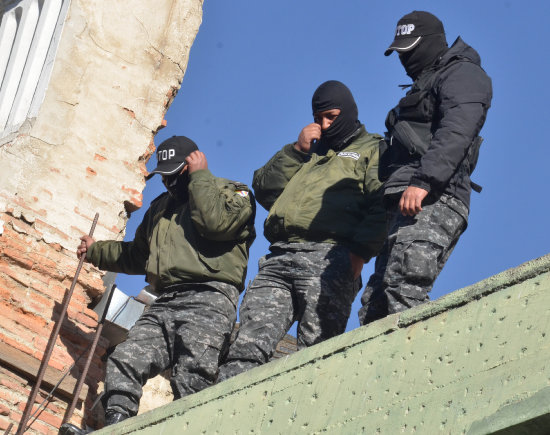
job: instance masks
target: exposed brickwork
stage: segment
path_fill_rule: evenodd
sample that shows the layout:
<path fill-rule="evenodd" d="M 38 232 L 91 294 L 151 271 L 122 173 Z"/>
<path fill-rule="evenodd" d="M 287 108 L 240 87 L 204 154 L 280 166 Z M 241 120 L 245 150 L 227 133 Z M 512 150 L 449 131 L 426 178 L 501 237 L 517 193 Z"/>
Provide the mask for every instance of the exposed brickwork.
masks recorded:
<path fill-rule="evenodd" d="M 55 244 L 51 245 L 38 238 L 38 234 L 28 223 L 7 214 L 0 214 L 0 220 L 4 221 L 0 244 L 0 342 L 31 357 L 31 362 L 25 367 L 13 367 L 13 356 L 2 354 L 0 358 L 0 429 L 6 430 L 10 422 L 17 425 L 25 407 L 33 382 L 59 313 L 64 298 L 70 287 L 77 264 L 76 254 Z M 48 365 L 61 373 L 70 368 L 80 354 L 88 348 L 97 325 L 97 314 L 88 307 L 93 296 L 97 296 L 103 289 L 103 284 L 98 273 L 87 265 L 82 270 L 82 279 L 75 287 L 69 308 Z M 63 398 L 56 393 L 31 428 L 36 433 L 56 433 L 69 402 L 67 397 Z M 105 352 L 109 342 L 101 338 L 89 369 L 86 383 L 89 394 L 87 401 L 94 400 L 104 375 L 101 357 Z M 79 424 L 83 419 L 88 419 L 88 412 L 79 406 L 72 421 Z M 71 371 L 70 377 L 77 378 L 85 360 L 84 356 Z M 51 390 L 48 385 L 44 384 L 36 401 L 39 405 L 43 400 L 45 391 Z"/>

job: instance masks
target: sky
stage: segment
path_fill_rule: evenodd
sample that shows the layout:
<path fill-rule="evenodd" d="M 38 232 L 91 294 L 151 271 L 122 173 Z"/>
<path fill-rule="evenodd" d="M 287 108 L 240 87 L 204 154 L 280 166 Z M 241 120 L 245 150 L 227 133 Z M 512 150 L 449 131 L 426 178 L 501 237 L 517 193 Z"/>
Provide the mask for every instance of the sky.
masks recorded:
<path fill-rule="evenodd" d="M 410 83 L 396 55 L 385 57 L 383 53 L 392 40 L 395 27 L 400 17 L 414 10 L 424 10 L 435 14 L 444 24 L 449 45 L 459 36 L 480 53 L 483 68 L 492 79 L 494 96 L 482 134 L 484 141 L 472 180 L 483 186 L 483 192 L 472 194 L 469 225 L 431 291 L 432 300 L 550 252 L 549 214 L 550 152 L 548 144 L 550 133 L 550 56 L 545 48 L 550 24 L 550 3 L 546 0 L 513 1 L 497 0 L 428 1 L 388 0 L 282 0 L 275 2 L 205 0 L 203 12 L 203 21 L 191 51 L 188 66 L 178 94 L 166 115 L 167 125 L 155 138 L 156 146 L 171 135 L 185 135 L 194 140 L 207 157 L 209 168 L 214 175 L 240 181 L 251 186 L 253 173 L 284 145 L 295 141 L 303 127 L 312 122 L 311 97 L 316 88 L 326 80 L 340 80 L 351 89 L 359 109 L 359 118 L 369 132 L 383 134 L 386 114 L 405 93 L 397 85 Z M 263 223 L 268 213 L 259 205 L 256 218 L 257 239 L 251 247 L 247 283 L 256 276 L 258 259 L 268 253 L 268 244 L 263 235 Z M 150 202 L 164 190 L 159 176 L 148 182 L 143 194 L 143 207 L 132 215 L 127 226 L 126 240 L 131 240 Z M 146 284 L 143 277 L 118 274 L 117 286 L 126 293 L 135 296 Z M 359 327 L 357 313 L 362 289 L 353 305 L 347 331 Z M 374 259 L 362 269 L 363 288 L 373 270 Z M 157 165 L 153 156 L 146 166 L 151 170 Z"/>

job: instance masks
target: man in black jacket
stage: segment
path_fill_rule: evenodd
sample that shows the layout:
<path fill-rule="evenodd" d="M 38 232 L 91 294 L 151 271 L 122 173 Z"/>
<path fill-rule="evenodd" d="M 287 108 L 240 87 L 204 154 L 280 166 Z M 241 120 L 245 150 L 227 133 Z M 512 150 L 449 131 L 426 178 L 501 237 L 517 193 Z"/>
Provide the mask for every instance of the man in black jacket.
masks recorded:
<path fill-rule="evenodd" d="M 429 12 L 414 11 L 399 20 L 394 40 L 385 53 L 386 57 L 396 50 L 407 73 L 414 81 L 410 90 L 389 113 L 386 120 L 387 131 L 380 160 L 380 177 L 384 183 L 384 196 L 389 218 L 388 236 L 362 297 L 363 306 L 359 313 L 360 323 L 365 324 L 389 314 L 399 312 L 429 300 L 428 292 L 467 225 L 471 189 L 481 189 L 469 180 L 476 163 L 481 139 L 478 135 L 485 121 L 492 97 L 492 83 L 480 65 L 480 58 L 476 51 L 458 38 L 449 49 L 441 21 Z"/>

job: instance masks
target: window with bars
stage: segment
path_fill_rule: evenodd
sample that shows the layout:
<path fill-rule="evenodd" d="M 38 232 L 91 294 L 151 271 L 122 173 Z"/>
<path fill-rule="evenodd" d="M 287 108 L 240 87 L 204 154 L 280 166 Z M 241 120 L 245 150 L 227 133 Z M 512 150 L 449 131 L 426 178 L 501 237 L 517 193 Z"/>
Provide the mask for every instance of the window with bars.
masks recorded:
<path fill-rule="evenodd" d="M 25 0 L 13 1 L 4 2 L 0 27 L 0 139 L 17 130 L 25 120 L 36 116 L 43 100 L 53 65 L 58 43 L 70 0 Z"/>

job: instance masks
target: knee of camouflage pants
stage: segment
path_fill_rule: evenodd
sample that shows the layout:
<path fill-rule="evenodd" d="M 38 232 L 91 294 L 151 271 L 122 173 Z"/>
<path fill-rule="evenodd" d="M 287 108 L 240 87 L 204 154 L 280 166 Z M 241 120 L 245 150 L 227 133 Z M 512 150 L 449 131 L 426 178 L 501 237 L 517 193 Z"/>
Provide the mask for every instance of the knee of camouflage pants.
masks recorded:
<path fill-rule="evenodd" d="M 174 395 L 174 399 L 178 399 L 202 390 L 215 383 L 218 373 L 218 368 L 221 350 L 217 344 L 197 342 L 194 346 L 193 352 L 199 357 L 193 360 L 186 358 L 180 358 L 179 362 L 173 367 L 170 381 Z"/>

